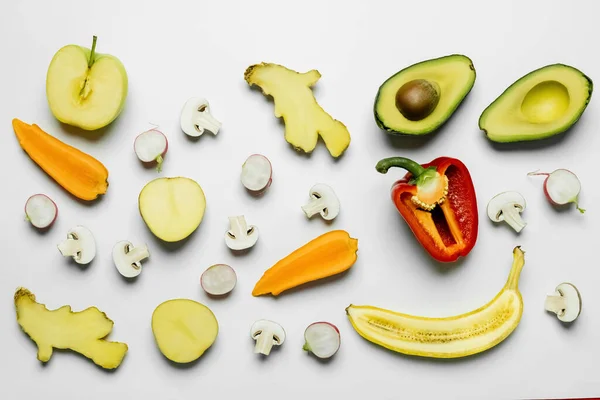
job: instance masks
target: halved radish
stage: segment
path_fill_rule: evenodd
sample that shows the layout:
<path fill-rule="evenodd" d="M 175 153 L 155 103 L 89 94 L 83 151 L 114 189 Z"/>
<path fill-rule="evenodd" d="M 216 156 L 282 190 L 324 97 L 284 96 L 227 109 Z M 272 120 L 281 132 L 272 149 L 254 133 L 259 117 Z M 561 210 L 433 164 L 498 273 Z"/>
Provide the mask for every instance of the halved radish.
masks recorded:
<path fill-rule="evenodd" d="M 157 163 L 157 170 L 160 172 L 162 168 L 163 158 L 167 152 L 168 148 L 168 141 L 165 135 L 161 132 L 155 129 L 151 129 L 138 135 L 134 142 L 134 151 L 141 162 L 149 164 L 152 163 Z"/>
<path fill-rule="evenodd" d="M 54 201 L 44 194 L 35 194 L 28 198 L 25 205 L 25 209 L 26 219 L 35 227 L 39 229 L 45 229 L 50 227 L 56 220 L 58 213 L 58 209 Z"/>
<path fill-rule="evenodd" d="M 329 358 L 336 354 L 339 349 L 341 342 L 339 330 L 336 326 L 328 322 L 316 322 L 309 325 L 306 329 L 304 334 L 305 342 L 303 350 L 313 353 L 317 357 L 323 359 Z"/>
<path fill-rule="evenodd" d="M 585 209 L 580 208 L 578 204 L 578 197 L 581 190 L 581 184 L 577 176 L 572 172 L 566 169 L 558 169 L 550 173 L 530 172 L 529 176 L 541 175 L 546 176 L 544 183 L 544 192 L 548 200 L 554 205 L 561 206 L 571 203 L 575 204 L 577 209 L 582 213 L 584 213 Z"/>
<path fill-rule="evenodd" d="M 258 154 L 253 154 L 248 157 L 242 166 L 241 181 L 245 188 L 254 194 L 261 194 L 272 184 L 272 166 L 269 160 L 265 156 Z"/>
<path fill-rule="evenodd" d="M 237 282 L 237 277 L 233 268 L 225 264 L 217 264 L 211 266 L 205 270 L 201 276 L 201 285 L 205 292 L 213 296 L 219 296 L 227 294 L 233 290 Z"/>

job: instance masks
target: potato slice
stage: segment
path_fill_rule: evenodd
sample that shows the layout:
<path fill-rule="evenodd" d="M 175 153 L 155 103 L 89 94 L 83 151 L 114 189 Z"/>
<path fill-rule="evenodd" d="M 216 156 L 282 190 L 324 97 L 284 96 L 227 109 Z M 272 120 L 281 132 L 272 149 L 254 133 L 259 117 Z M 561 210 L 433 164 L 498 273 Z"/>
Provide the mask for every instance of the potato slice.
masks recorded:
<path fill-rule="evenodd" d="M 140 213 L 144 221 L 152 233 L 160 239 L 166 242 L 175 242 L 185 239 L 195 231 L 202 221 L 206 206 L 205 194 L 199 184 L 190 178 L 179 177 L 171 178 L 157 178 L 146 184 L 140 193 L 138 200 Z"/>
<path fill-rule="evenodd" d="M 194 361 L 203 355 L 206 350 L 215 342 L 219 329 L 216 317 L 208 307 L 195 301 L 187 299 L 173 299 L 162 303 L 156 308 L 152 316 L 152 329 L 157 345 L 164 356 L 175 363 L 188 363 Z"/>

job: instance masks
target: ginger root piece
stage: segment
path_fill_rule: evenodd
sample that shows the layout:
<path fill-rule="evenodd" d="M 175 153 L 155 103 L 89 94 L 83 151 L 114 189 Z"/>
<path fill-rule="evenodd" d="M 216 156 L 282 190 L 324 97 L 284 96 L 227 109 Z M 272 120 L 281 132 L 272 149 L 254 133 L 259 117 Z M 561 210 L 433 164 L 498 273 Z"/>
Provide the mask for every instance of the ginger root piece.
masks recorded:
<path fill-rule="evenodd" d="M 43 362 L 49 361 L 53 352 L 53 348 L 62 349 L 70 349 L 90 359 L 96 364 L 106 369 L 114 369 L 120 365 L 128 349 L 127 343 L 111 342 L 103 339 L 111 332 L 114 323 L 102 312 L 95 307 L 91 307 L 79 312 L 72 312 L 70 306 L 66 305 L 55 310 L 49 311 L 44 304 L 37 303 L 35 295 L 25 288 L 18 288 L 14 296 L 17 320 L 23 331 L 35 342 L 38 348 L 37 359 Z"/>
<path fill-rule="evenodd" d="M 310 154 L 315 148 L 320 134 L 328 150 L 333 157 L 337 158 L 346 150 L 350 143 L 350 135 L 346 126 L 341 122 L 334 119 L 319 106 L 311 89 L 322 76 L 316 69 L 303 73 L 299 73 L 283 66 L 271 63 L 263 63 L 253 65 L 247 68 L 244 74 L 244 78 L 250 86 L 255 85 L 261 88 L 264 95 L 269 95 L 273 98 L 275 107 L 275 116 L 279 118 L 283 117 L 285 124 L 285 139 L 296 149 Z"/>

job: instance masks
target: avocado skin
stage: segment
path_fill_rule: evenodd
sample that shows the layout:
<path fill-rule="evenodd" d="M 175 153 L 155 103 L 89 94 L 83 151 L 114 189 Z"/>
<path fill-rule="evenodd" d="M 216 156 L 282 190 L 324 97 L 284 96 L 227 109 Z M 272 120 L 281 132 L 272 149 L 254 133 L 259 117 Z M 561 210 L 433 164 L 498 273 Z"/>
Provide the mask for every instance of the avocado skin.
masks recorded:
<path fill-rule="evenodd" d="M 422 61 L 408 66 L 397 72 L 384 81 L 380 86 L 376 94 L 373 107 L 373 113 L 376 124 L 378 127 L 386 132 L 395 136 L 419 136 L 428 134 L 435 131 L 443 126 L 450 118 L 466 98 L 473 88 L 477 75 L 473 62 L 470 58 L 462 54 L 455 53 L 449 55 Z M 437 61 L 446 58 L 455 57 L 458 56 L 468 59 L 470 68 L 474 74 L 474 81 L 470 88 L 465 92 L 463 97 L 451 107 L 447 109 L 449 112 L 448 117 L 441 121 L 441 123 L 433 126 L 428 130 L 419 135 L 399 131 L 389 128 L 378 116 L 376 109 L 380 96 L 381 90 L 385 87 L 388 82 L 400 74 L 406 71 L 407 69 L 417 67 L 423 64 Z"/>
<path fill-rule="evenodd" d="M 544 69 L 556 67 L 562 67 L 573 68 L 572 66 L 562 63 L 555 63 L 543 66 L 528 73 L 515 81 L 509 86 L 486 107 L 481 114 L 478 121 L 478 126 L 479 128 L 489 140 L 498 143 L 511 143 L 522 142 L 546 139 L 562 133 L 574 126 L 579 120 L 583 114 L 591 100 L 594 84 L 591 78 L 580 70 L 578 70 L 581 75 L 588 83 L 588 94 L 580 110 L 571 120 L 569 124 L 565 125 L 560 128 L 553 131 L 549 134 L 545 134 L 540 138 L 535 138 L 533 137 L 529 139 L 515 140 L 507 136 L 505 140 L 493 139 L 489 138 L 487 130 L 482 127 L 482 120 L 488 109 L 494 105 L 501 98 L 506 95 L 510 95 L 510 91 L 521 82 L 528 79 L 536 73 Z"/>

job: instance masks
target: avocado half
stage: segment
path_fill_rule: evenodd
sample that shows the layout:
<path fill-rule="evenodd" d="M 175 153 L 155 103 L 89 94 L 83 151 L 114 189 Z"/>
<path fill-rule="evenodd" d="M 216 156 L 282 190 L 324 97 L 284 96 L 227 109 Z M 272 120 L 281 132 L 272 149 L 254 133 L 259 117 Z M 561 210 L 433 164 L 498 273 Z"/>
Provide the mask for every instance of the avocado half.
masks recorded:
<path fill-rule="evenodd" d="M 578 69 L 564 64 L 551 64 L 535 70 L 520 78 L 510 86 L 484 110 L 479 119 L 479 128 L 484 131 L 488 139 L 495 142 L 510 142 L 529 141 L 547 138 L 563 132 L 574 125 L 582 115 L 591 99 L 593 88 L 593 81 Z"/>
<path fill-rule="evenodd" d="M 389 133 L 399 135 L 423 135 L 433 132 L 449 119 L 473 87 L 476 77 L 476 73 L 473 63 L 470 58 L 459 54 L 455 54 L 424 61 L 414 64 L 398 72 L 389 78 L 379 87 L 374 104 L 374 115 L 377 126 Z M 430 114 L 419 120 L 409 120 L 402 114 L 396 104 L 396 96 L 399 90 L 407 83 L 416 80 L 425 80 L 435 84 L 439 91 L 439 100 Z"/>

